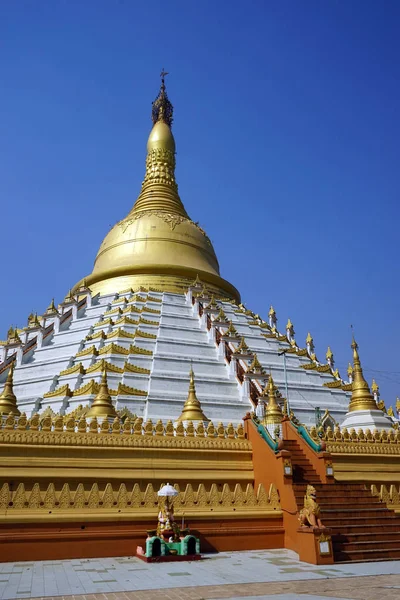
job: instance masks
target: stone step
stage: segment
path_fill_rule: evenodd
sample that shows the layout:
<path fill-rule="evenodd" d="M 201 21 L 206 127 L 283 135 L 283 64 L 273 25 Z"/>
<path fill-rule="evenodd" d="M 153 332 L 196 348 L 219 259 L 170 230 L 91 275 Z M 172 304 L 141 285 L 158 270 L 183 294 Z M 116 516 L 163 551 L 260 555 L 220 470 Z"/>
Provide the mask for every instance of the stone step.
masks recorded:
<path fill-rule="evenodd" d="M 333 549 L 335 553 L 338 553 L 358 550 L 362 551 L 367 550 L 387 550 L 400 548 L 400 533 L 399 533 L 391 540 L 389 540 L 385 537 L 379 540 L 355 541 L 346 541 L 344 542 L 333 537 L 332 538 Z"/>
<path fill-rule="evenodd" d="M 370 561 L 399 560 L 400 558 L 400 544 L 397 548 L 385 549 L 356 550 L 342 552 L 335 552 L 335 562 L 340 562 L 344 561 L 353 562 L 359 562 L 368 560 Z"/>
<path fill-rule="evenodd" d="M 399 524 L 397 520 L 389 520 L 384 523 L 369 523 L 367 528 L 364 522 L 357 521 L 353 524 L 342 524 L 333 522 L 329 526 L 332 530 L 334 535 L 350 535 L 355 534 L 359 535 L 365 533 L 371 534 L 376 531 L 379 535 L 383 532 L 391 532 L 398 533 L 400 529 Z"/>

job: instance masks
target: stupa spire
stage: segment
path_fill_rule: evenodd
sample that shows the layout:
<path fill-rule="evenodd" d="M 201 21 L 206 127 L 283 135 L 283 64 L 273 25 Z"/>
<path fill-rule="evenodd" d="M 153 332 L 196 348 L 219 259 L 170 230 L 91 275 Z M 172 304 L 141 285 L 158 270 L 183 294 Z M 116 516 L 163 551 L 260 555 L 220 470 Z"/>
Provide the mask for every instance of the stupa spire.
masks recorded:
<path fill-rule="evenodd" d="M 103 362 L 103 368 L 102 377 L 99 390 L 93 401 L 91 407 L 86 415 L 87 418 L 95 417 L 108 418 L 115 417 L 117 413 L 113 405 L 109 391 L 107 379 L 106 365 Z"/>
<path fill-rule="evenodd" d="M 0 395 L 0 414 L 7 414 L 11 413 L 14 415 L 19 416 L 20 412 L 17 405 L 17 399 L 14 393 L 13 386 L 14 362 L 12 362 L 9 371 L 2 393 Z"/>
<path fill-rule="evenodd" d="M 194 377 L 194 373 L 192 367 L 191 367 L 189 375 L 190 375 L 189 390 L 187 400 L 186 400 L 181 414 L 178 419 L 178 421 L 210 421 L 204 414 L 202 410 L 200 402 L 197 397 L 196 392 Z"/>
<path fill-rule="evenodd" d="M 271 374 L 270 374 L 268 383 L 265 390 L 268 394 L 268 403 L 265 410 L 265 424 L 277 424 L 281 423 L 283 417 L 281 408 L 278 403 L 276 398 L 275 387 L 273 379 Z"/>
<path fill-rule="evenodd" d="M 358 345 L 353 336 L 352 342 L 351 346 L 353 350 L 353 357 L 354 369 L 353 367 L 352 394 L 349 406 L 349 412 L 353 412 L 359 410 L 377 410 L 376 403 L 371 392 L 368 384 L 364 377 L 358 352 Z"/>
<path fill-rule="evenodd" d="M 117 292 L 130 288 L 151 287 L 171 292 L 185 293 L 196 276 L 214 293 L 221 297 L 240 299 L 239 293 L 231 284 L 220 277 L 218 261 L 212 243 L 203 229 L 190 219 L 179 196 L 175 175 L 175 141 L 171 129 L 173 117 L 173 108 L 166 91 L 165 78 L 167 73 L 164 69 L 161 73 L 161 84 L 159 92 L 152 105 L 152 127 L 147 144 L 146 170 L 140 193 L 128 215 L 117 223 L 108 233 L 100 246 L 92 273 L 75 285 L 73 292 L 78 295 L 82 285 L 89 287 L 92 295 Z"/>
<path fill-rule="evenodd" d="M 153 127 L 148 139 L 147 148 L 146 171 L 140 194 L 135 203 L 130 215 L 147 210 L 165 211 L 187 218 L 189 218 L 178 194 L 178 188 L 175 177 L 175 141 L 171 129 L 173 118 L 173 107 L 166 92 L 165 77 L 168 73 L 163 69 L 161 73 L 161 85 L 159 93 L 152 105 L 152 115 Z"/>

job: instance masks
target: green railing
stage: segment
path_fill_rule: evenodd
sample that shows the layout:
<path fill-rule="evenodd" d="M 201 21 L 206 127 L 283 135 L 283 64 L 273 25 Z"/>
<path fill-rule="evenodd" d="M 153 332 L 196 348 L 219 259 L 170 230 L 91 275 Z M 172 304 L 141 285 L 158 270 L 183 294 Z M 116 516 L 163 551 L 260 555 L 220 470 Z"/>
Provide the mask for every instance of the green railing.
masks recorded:
<path fill-rule="evenodd" d="M 266 428 L 262 424 L 258 424 L 258 425 L 255 423 L 257 427 L 257 431 L 259 432 L 261 436 L 267 443 L 274 453 L 278 453 L 278 442 L 275 441 L 270 434 Z"/>
<path fill-rule="evenodd" d="M 311 448 L 317 453 L 322 451 L 322 445 L 313 440 L 308 431 L 303 425 L 298 425 L 298 426 L 293 424 L 296 428 L 298 433 Z"/>

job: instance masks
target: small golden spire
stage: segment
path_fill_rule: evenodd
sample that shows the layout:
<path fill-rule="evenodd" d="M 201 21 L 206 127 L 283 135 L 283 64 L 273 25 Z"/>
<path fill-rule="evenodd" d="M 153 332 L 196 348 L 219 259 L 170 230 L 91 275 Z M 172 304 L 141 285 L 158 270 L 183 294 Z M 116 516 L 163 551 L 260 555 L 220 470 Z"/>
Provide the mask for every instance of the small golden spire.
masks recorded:
<path fill-rule="evenodd" d="M 352 378 L 353 376 L 353 370 L 354 372 L 352 364 L 349 361 L 348 365 L 347 372 L 349 378 Z"/>
<path fill-rule="evenodd" d="M 17 399 L 14 393 L 13 388 L 13 377 L 15 364 L 13 360 L 10 366 L 9 372 L 5 383 L 3 391 L 0 395 L 0 414 L 7 414 L 11 413 L 16 416 L 20 416 L 20 412 L 17 406 Z"/>
<path fill-rule="evenodd" d="M 313 338 L 310 333 L 309 331 L 306 338 L 306 344 L 311 344 L 309 345 L 313 344 Z"/>
<path fill-rule="evenodd" d="M 228 328 L 224 335 L 227 336 L 232 337 L 236 337 L 238 336 L 238 332 L 234 326 L 232 321 L 231 320 Z"/>
<path fill-rule="evenodd" d="M 191 366 L 190 373 L 190 379 L 188 396 L 183 408 L 182 412 L 177 421 L 210 421 L 204 414 L 202 410 L 200 402 L 197 397 L 196 392 L 194 378 L 194 372 Z"/>
<path fill-rule="evenodd" d="M 379 393 L 379 387 L 374 378 L 372 381 L 371 389 L 373 393 Z"/>
<path fill-rule="evenodd" d="M 207 306 L 205 307 L 207 311 L 207 309 L 214 310 L 218 308 L 218 306 L 215 299 L 214 295 L 212 293 L 211 299 Z"/>
<path fill-rule="evenodd" d="M 289 317 L 286 325 L 286 329 L 289 329 L 292 334 L 294 334 L 294 327 Z"/>
<path fill-rule="evenodd" d="M 364 377 L 358 352 L 358 346 L 353 335 L 353 340 L 351 346 L 353 350 L 353 357 L 354 367 L 352 387 L 352 394 L 349 406 L 349 412 L 353 412 L 359 410 L 377 410 L 377 406 L 369 387 Z"/>
<path fill-rule="evenodd" d="M 47 308 L 45 312 L 46 315 L 57 314 L 58 314 L 58 311 L 56 307 L 54 302 L 54 298 L 53 298 L 50 304 Z"/>
<path fill-rule="evenodd" d="M 272 317 L 276 316 L 276 314 L 275 310 L 271 304 L 269 311 L 269 313 L 268 313 L 270 317 Z"/>
<path fill-rule="evenodd" d="M 18 333 L 17 328 L 14 328 L 11 326 L 8 331 L 7 336 L 7 342 L 10 343 L 21 343 L 21 340 Z"/>
<path fill-rule="evenodd" d="M 28 326 L 31 328 L 37 328 L 41 327 L 41 324 L 38 318 L 38 317 L 37 313 L 36 313 L 32 315 L 32 316 L 28 321 Z"/>
<path fill-rule="evenodd" d="M 72 289 L 70 289 L 68 293 L 64 299 L 64 303 L 71 303 L 75 301 L 75 298 L 72 293 Z"/>
<path fill-rule="evenodd" d="M 191 287 L 199 288 L 203 286 L 203 284 L 200 279 L 198 274 L 197 273 L 195 280 L 192 282 Z"/>
<path fill-rule="evenodd" d="M 252 361 L 247 371 L 248 373 L 252 373 L 260 375 L 265 374 L 265 370 L 258 358 L 256 353 L 255 353 Z"/>
<path fill-rule="evenodd" d="M 87 418 L 96 417 L 100 417 L 105 419 L 110 418 L 114 418 L 117 414 L 112 402 L 108 387 L 106 367 L 105 362 L 102 365 L 102 377 L 99 390 L 89 410 L 86 415 Z"/>
<path fill-rule="evenodd" d="M 265 416 L 264 420 L 266 424 L 277 424 L 281 423 L 283 417 L 281 408 L 277 402 L 276 397 L 275 388 L 273 380 L 272 375 L 270 375 L 268 383 L 266 387 L 268 386 L 268 403 L 265 410 Z"/>
<path fill-rule="evenodd" d="M 330 347 L 328 345 L 328 348 L 326 354 L 326 358 L 329 363 L 330 359 L 331 361 L 333 357 L 333 352 L 332 352 Z"/>
<path fill-rule="evenodd" d="M 246 342 L 244 337 L 241 337 L 240 343 L 234 352 L 234 354 L 249 354 L 250 352 L 250 350 Z"/>
<path fill-rule="evenodd" d="M 224 322 L 224 323 L 228 322 L 228 320 L 225 313 L 221 307 L 218 313 L 215 317 L 214 321 L 219 322 Z"/>

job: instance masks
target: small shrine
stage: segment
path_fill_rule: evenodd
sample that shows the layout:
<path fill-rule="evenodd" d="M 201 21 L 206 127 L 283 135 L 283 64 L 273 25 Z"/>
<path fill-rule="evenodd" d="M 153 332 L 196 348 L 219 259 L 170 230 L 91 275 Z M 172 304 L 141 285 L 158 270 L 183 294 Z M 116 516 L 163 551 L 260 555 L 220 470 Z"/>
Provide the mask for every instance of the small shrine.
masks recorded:
<path fill-rule="evenodd" d="M 174 513 L 173 498 L 178 496 L 178 491 L 168 483 L 158 491 L 159 504 L 159 508 L 157 529 L 148 531 L 147 534 L 145 552 L 141 546 L 137 546 L 137 552 L 136 556 L 146 562 L 156 562 L 197 560 L 201 558 L 200 551 L 200 540 L 190 533 L 189 529 L 180 528 L 175 520 Z"/>

